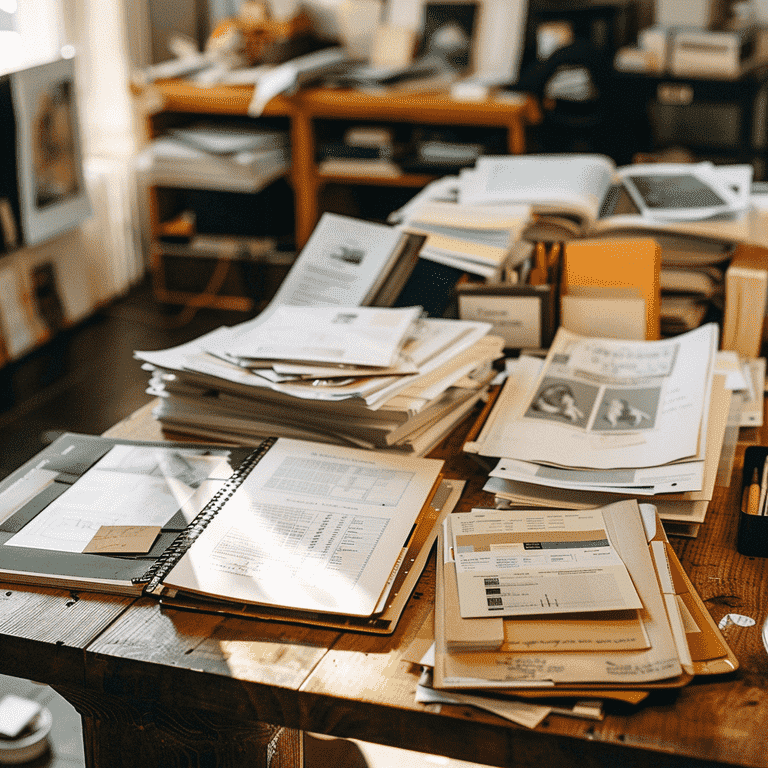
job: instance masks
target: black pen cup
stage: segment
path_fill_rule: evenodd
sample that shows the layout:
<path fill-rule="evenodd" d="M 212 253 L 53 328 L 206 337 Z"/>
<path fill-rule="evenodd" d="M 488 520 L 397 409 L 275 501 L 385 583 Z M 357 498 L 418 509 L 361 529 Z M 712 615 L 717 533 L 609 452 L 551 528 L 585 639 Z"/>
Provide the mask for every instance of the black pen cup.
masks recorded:
<path fill-rule="evenodd" d="M 739 513 L 739 524 L 737 536 L 737 551 L 743 555 L 758 557 L 768 557 L 768 515 L 753 514 L 747 513 L 749 490 L 756 469 L 758 484 L 761 480 L 765 463 L 768 458 L 768 447 L 760 446 L 748 446 L 745 451 Z"/>

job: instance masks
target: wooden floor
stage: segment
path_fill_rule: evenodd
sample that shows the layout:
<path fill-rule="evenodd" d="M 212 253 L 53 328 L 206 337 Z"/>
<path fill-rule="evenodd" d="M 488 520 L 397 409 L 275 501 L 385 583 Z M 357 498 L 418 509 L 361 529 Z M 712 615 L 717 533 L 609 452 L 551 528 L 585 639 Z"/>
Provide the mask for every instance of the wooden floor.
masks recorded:
<path fill-rule="evenodd" d="M 161 305 L 154 301 L 148 286 L 143 284 L 90 319 L 59 335 L 53 343 L 0 371 L 0 436 L 3 448 L 0 454 L 0 479 L 36 453 L 59 432 L 70 431 L 99 434 L 150 400 L 145 391 L 148 375 L 133 357 L 134 350 L 162 349 L 185 342 L 222 325 L 232 325 L 249 318 L 245 313 L 208 310 L 199 310 L 190 321 L 180 315 L 180 308 Z"/>
<path fill-rule="evenodd" d="M 147 285 L 141 285 L 94 317 L 61 335 L 55 342 L 0 371 L 0 478 L 5 477 L 63 431 L 98 434 L 151 400 L 146 393 L 147 374 L 133 357 L 134 350 L 164 349 L 195 338 L 222 325 L 233 325 L 249 318 L 245 313 L 199 310 L 190 321 L 179 313 L 179 308 L 162 306 L 155 302 Z M 81 768 L 84 764 L 80 717 L 70 704 L 49 688 L 20 678 L 0 676 L 0 698 L 9 693 L 35 699 L 49 708 L 53 716 L 50 754 L 30 764 L 34 768 Z M 372 768 L 434 768 L 472 768 L 469 764 L 438 757 L 361 743 L 358 755 Z M 325 768 L 330 764 L 340 766 L 331 745 L 319 743 L 312 748 L 312 768 Z"/>

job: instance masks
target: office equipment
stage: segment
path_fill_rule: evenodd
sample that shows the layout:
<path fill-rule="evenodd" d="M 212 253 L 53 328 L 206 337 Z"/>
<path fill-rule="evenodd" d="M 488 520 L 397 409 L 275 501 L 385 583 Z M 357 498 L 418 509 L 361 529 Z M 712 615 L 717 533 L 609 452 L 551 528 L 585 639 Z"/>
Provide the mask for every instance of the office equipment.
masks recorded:
<path fill-rule="evenodd" d="M 768 514 L 766 510 L 766 497 L 768 493 L 768 481 L 766 476 L 768 448 L 761 446 L 748 446 L 745 451 L 743 468 L 741 476 L 737 540 L 737 550 L 743 555 L 763 558 L 768 557 Z"/>
<path fill-rule="evenodd" d="M 680 77 L 709 77 L 729 79 L 737 79 L 743 70 L 745 62 L 754 52 L 756 31 L 754 27 L 744 27 L 740 29 L 719 31 L 684 28 L 676 30 L 671 34 L 669 64 L 671 74 Z"/>
<path fill-rule="evenodd" d="M 435 519 L 426 514 L 437 488 L 442 461 L 385 456 L 359 450 L 280 439 L 267 440 L 255 451 L 200 446 L 172 447 L 66 434 L 4 481 L 0 487 L 3 520 L 0 571 L 5 579 L 26 584 L 92 589 L 117 594 L 197 594 L 220 601 L 307 612 L 375 618 L 396 595 L 390 591 L 399 574 L 413 538 L 427 542 Z M 148 526 L 153 527 L 148 552 L 124 545 L 119 535 L 130 537 Z M 119 528 L 103 535 L 109 525 Z"/>
<path fill-rule="evenodd" d="M 756 515 L 760 513 L 760 499 L 761 491 L 759 475 L 757 466 L 755 467 L 748 488 L 747 506 L 745 512 L 751 515 Z"/>

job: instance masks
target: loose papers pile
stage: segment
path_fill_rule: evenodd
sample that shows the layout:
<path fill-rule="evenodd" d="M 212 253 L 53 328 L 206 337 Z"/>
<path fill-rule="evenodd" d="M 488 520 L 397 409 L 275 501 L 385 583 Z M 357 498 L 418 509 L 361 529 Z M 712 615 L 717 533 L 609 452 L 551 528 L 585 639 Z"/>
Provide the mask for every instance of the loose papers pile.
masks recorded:
<path fill-rule="evenodd" d="M 220 329 L 179 347 L 158 352 L 135 352 L 152 373 L 149 392 L 161 398 L 154 414 L 168 429 L 202 437 L 225 439 L 252 446 L 268 435 L 296 437 L 424 455 L 457 425 L 485 393 L 494 373 L 492 362 L 502 356 L 503 339 L 488 335 L 489 323 L 423 318 L 419 308 L 321 307 L 276 306 L 266 315 L 230 328 Z"/>
<path fill-rule="evenodd" d="M 723 375 L 715 375 L 715 358 L 718 336 L 717 325 L 709 325 L 665 341 L 629 341 L 583 337 L 559 328 L 545 361 L 523 356 L 514 374 L 508 379 L 477 439 L 465 446 L 465 451 L 485 458 L 491 467 L 486 489 L 496 494 L 497 504 L 582 509 L 626 498 L 638 498 L 654 503 L 669 532 L 695 536 L 713 494 L 728 418 L 731 397 Z"/>
<path fill-rule="evenodd" d="M 515 204 L 481 205 L 460 204 L 455 199 L 459 184 L 459 177 L 447 176 L 428 186 L 389 218 L 404 231 L 425 236 L 426 240 L 419 253 L 421 258 L 458 268 L 492 282 L 504 281 L 513 269 L 532 254 L 532 244 L 522 240 L 522 234 L 531 221 L 531 206 Z"/>
<path fill-rule="evenodd" d="M 290 152 L 287 132 L 240 126 L 226 127 L 201 125 L 182 129 L 175 129 L 170 134 L 156 138 L 140 155 L 138 161 L 139 167 L 148 177 L 151 183 L 158 185 L 256 193 L 287 172 L 290 166 Z"/>
<path fill-rule="evenodd" d="M 498 713 L 534 727 L 548 712 L 548 703 L 540 697 L 612 698 L 636 704 L 652 689 L 684 686 L 694 675 L 732 672 L 738 663 L 690 583 L 667 540 L 654 507 L 631 499 L 588 510 L 520 510 L 480 509 L 447 515 L 439 534 L 435 610 L 432 627 L 425 625 L 422 635 L 433 629 L 434 647 L 417 661 L 432 672 L 421 680 L 421 701 L 448 701 L 460 690 L 459 701 L 491 709 L 506 696 L 537 697 L 539 703 Z"/>

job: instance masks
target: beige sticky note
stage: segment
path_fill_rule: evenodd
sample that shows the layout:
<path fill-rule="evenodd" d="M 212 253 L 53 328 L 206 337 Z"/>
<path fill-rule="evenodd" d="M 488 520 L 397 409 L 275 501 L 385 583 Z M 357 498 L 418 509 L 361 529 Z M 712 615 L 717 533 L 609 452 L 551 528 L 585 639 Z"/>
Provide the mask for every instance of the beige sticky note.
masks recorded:
<path fill-rule="evenodd" d="M 161 526 L 101 526 L 88 544 L 83 550 L 84 553 L 113 554 L 144 554 L 149 552 L 161 530 Z"/>

